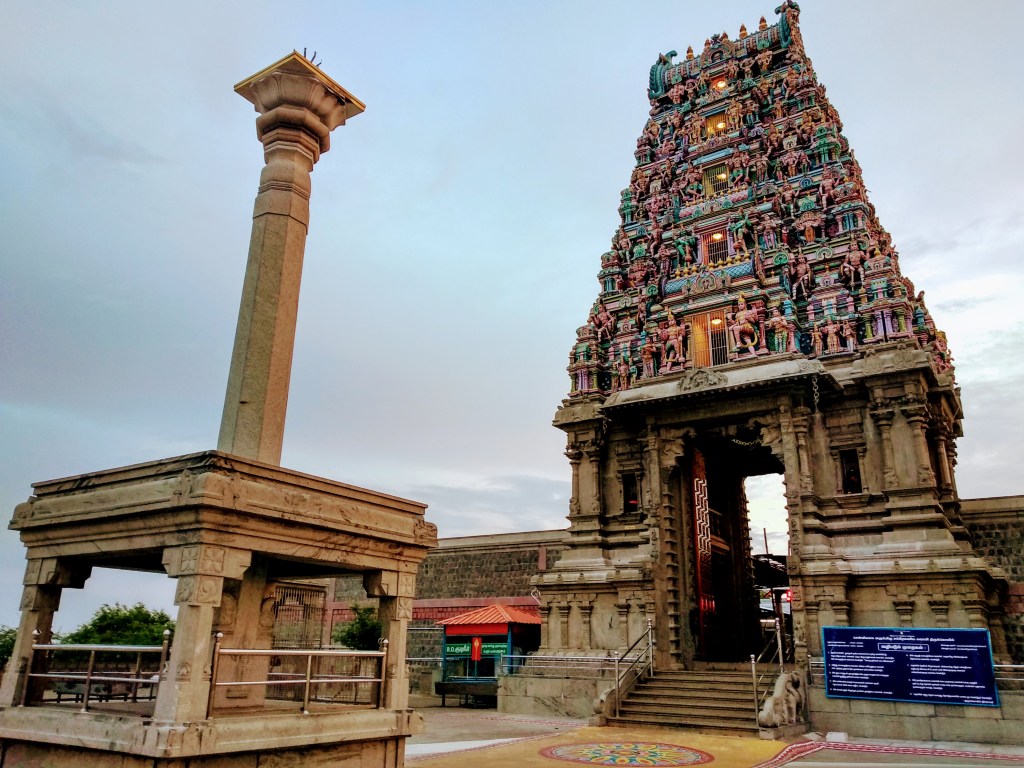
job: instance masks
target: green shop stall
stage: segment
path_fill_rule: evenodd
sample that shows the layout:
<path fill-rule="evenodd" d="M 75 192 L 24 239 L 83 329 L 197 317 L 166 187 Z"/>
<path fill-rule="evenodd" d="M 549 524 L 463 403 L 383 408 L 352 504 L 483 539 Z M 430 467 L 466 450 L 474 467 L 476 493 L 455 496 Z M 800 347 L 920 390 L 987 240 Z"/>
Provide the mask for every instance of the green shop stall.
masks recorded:
<path fill-rule="evenodd" d="M 489 605 L 436 623 L 444 629 L 442 652 L 442 681 L 435 683 L 435 692 L 442 697 L 442 707 L 448 695 L 459 695 L 461 703 L 479 706 L 496 706 L 498 685 L 497 680 L 503 658 L 508 657 L 513 663 L 523 655 L 535 651 L 539 646 L 541 620 L 539 616 L 511 606 Z"/>

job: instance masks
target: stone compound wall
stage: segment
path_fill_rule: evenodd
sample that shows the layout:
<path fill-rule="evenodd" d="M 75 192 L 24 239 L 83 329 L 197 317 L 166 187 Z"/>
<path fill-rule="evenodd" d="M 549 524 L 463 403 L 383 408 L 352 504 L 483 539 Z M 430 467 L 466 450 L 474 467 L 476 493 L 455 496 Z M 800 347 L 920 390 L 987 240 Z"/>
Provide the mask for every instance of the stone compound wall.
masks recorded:
<path fill-rule="evenodd" d="M 844 732 L 868 738 L 950 742 L 955 741 L 1017 745 L 1021 743 L 1021 729 L 1024 724 L 1024 693 L 999 691 L 1000 707 L 977 707 L 831 698 L 826 697 L 824 687 L 812 685 L 809 689 L 809 705 L 812 728 L 819 733 Z"/>
<path fill-rule="evenodd" d="M 970 533 L 975 550 L 988 561 L 1004 570 L 1010 583 L 1004 619 L 1007 648 L 1014 664 L 1024 664 L 1024 554 L 1024 496 L 961 500 L 961 514 L 963 522 Z"/>
<path fill-rule="evenodd" d="M 552 567 L 565 547 L 566 531 L 536 531 L 516 533 L 440 539 L 437 548 L 428 553 L 417 575 L 416 593 L 408 643 L 409 658 L 429 658 L 440 656 L 441 633 L 434 623 L 491 604 L 504 604 L 535 612 L 537 603 L 530 595 L 530 578 Z M 360 574 L 334 580 L 333 601 L 329 604 L 325 620 L 332 626 L 353 619 L 351 605 L 374 605 L 377 601 L 367 598 Z"/>
<path fill-rule="evenodd" d="M 431 551 L 421 565 L 417 576 L 416 599 L 434 600 L 454 598 L 478 598 L 498 596 L 529 596 L 531 577 L 550 568 L 557 561 L 564 546 L 566 535 L 564 531 L 541 531 L 483 536 L 447 538 L 439 540 L 437 549 Z"/>

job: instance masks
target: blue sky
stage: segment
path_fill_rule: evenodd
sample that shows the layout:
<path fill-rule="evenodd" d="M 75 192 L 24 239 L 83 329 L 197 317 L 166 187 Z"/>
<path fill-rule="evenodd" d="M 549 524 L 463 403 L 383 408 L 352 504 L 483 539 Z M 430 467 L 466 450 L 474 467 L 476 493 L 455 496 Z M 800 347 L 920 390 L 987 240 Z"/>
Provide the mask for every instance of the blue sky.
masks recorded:
<path fill-rule="evenodd" d="M 661 51 L 701 47 L 707 35 L 774 17 L 774 3 L 676 1 L 629 5 L 607 2 L 137 3 L 7 3 L 0 12 L 0 160 L 0 339 L 0 508 L 6 516 L 31 493 L 30 482 L 210 448 L 215 446 L 262 153 L 250 105 L 231 92 L 232 85 L 295 48 L 318 52 L 324 71 L 368 104 L 366 112 L 337 130 L 315 173 L 283 465 L 427 502 L 442 536 L 564 527 L 569 475 L 562 435 L 549 422 L 568 389 L 567 354 L 597 292 L 596 272 L 617 223 L 618 192 L 628 183 L 635 143 L 647 117 L 647 71 Z M 892 233 L 904 272 L 924 291 L 935 322 L 949 335 L 966 409 L 956 477 L 963 497 L 1018 494 L 1024 416 L 1017 400 L 1024 363 L 1024 327 L 1017 297 L 1024 291 L 1022 157 L 1016 146 L 1024 111 L 1004 33 L 1024 26 L 1024 6 L 1014 3 L 907 2 L 804 2 L 801 20 L 807 51 L 843 120 L 882 223 Z M 83 595 L 68 591 L 57 623 L 70 630 L 103 601 L 170 600 L 148 584 L 96 577 Z M 23 554 L 14 532 L 0 532 L 0 623 L 15 624 Z M 756 527 L 772 503 L 757 486 L 751 492 Z M 765 524 L 782 534 L 783 520 L 769 515 Z"/>

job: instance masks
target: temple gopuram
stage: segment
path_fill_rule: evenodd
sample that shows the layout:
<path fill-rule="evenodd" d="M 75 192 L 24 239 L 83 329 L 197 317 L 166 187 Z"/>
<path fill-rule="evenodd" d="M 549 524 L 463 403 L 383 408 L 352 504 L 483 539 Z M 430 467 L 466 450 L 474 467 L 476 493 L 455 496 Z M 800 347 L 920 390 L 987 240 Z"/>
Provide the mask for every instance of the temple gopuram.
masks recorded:
<path fill-rule="evenodd" d="M 760 608 L 753 578 L 744 478 L 778 473 L 784 480 L 790 546 L 786 565 L 792 590 L 793 663 L 805 676 L 823 661 L 822 627 L 969 628 L 988 630 L 994 659 L 1006 662 L 1022 653 L 1007 646 L 1005 570 L 978 554 L 962 515 L 954 475 L 962 412 L 951 354 L 868 197 L 860 166 L 804 47 L 796 2 L 777 7 L 777 23 L 711 36 L 700 50 L 658 55 L 648 82 L 651 111 L 636 143 L 634 168 L 621 200 L 610 249 L 600 256 L 597 297 L 569 353 L 570 390 L 553 421 L 566 434 L 572 481 L 567 547 L 557 565 L 534 578 L 544 619 L 541 653 L 598 655 L 628 648 L 653 623 L 656 671 L 723 667 L 749 661 L 763 646 Z M 892 722 L 928 723 L 917 731 L 900 724 L 904 738 L 922 738 L 948 719 L 967 724 L 963 737 L 998 740 L 932 704 L 897 717 L 892 704 L 845 709 L 812 685 L 808 715 L 815 728 L 871 735 L 892 733 Z"/>

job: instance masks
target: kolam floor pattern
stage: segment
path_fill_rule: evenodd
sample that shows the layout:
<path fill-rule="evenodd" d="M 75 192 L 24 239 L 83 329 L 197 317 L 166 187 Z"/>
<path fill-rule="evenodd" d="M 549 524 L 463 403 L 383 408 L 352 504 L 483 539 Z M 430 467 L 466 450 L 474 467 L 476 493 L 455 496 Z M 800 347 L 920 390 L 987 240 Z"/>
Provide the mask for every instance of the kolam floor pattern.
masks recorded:
<path fill-rule="evenodd" d="M 605 741 L 578 744 L 558 745 L 539 750 L 541 755 L 559 760 L 598 766 L 647 766 L 655 768 L 668 768 L 709 763 L 714 759 L 712 755 L 689 747 L 672 744 L 653 742 L 628 742 Z"/>

